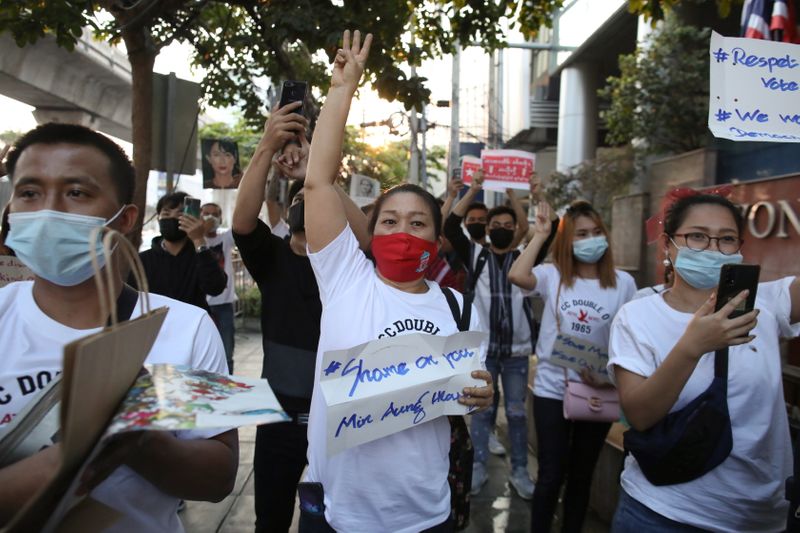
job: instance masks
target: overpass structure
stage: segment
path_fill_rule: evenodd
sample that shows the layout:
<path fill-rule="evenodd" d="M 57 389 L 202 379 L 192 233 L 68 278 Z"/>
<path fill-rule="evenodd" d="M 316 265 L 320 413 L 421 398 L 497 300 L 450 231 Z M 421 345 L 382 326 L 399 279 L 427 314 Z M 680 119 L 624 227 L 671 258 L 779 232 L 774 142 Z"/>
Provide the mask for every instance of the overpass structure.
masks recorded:
<path fill-rule="evenodd" d="M 0 93 L 34 107 L 33 115 L 39 123 L 52 121 L 83 124 L 128 142 L 132 141 L 131 112 L 131 72 L 127 56 L 115 47 L 93 39 L 90 29 L 85 29 L 73 52 L 60 48 L 52 36 L 40 39 L 34 44 L 20 48 L 8 34 L 0 35 Z M 6 129 L 13 129 L 13 125 L 6 125 Z"/>

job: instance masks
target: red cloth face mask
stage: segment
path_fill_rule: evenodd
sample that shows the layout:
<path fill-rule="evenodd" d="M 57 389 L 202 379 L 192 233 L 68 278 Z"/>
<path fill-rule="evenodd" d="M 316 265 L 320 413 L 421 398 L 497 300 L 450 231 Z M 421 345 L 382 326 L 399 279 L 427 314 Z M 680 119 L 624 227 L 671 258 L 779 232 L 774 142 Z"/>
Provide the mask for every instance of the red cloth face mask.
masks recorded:
<path fill-rule="evenodd" d="M 430 263 L 437 252 L 437 243 L 433 242 L 405 233 L 394 233 L 394 234 L 374 236 L 371 243 L 372 254 L 376 261 L 378 270 L 385 278 L 397 282 L 406 282 L 415 280 L 423 277 Z"/>

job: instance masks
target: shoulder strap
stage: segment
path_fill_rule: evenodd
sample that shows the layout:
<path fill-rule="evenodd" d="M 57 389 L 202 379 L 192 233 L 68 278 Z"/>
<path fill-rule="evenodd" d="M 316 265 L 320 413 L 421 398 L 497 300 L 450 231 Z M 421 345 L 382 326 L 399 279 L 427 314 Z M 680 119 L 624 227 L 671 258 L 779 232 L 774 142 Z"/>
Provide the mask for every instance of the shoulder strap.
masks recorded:
<path fill-rule="evenodd" d="M 477 258 L 476 263 L 473 269 L 470 277 L 469 290 L 470 293 L 473 293 L 477 284 L 478 279 L 490 255 L 490 251 L 488 247 L 483 247 Z"/>
<path fill-rule="evenodd" d="M 463 310 L 459 308 L 457 300 L 451 289 L 447 287 L 440 287 L 447 301 L 452 313 L 454 320 L 458 327 L 459 331 L 468 331 L 469 329 L 471 318 L 471 296 L 464 295 L 464 305 Z"/>
<path fill-rule="evenodd" d="M 715 359 L 714 363 L 715 367 L 715 377 L 721 377 L 726 379 L 722 380 L 726 383 L 726 390 L 727 388 L 728 366 L 728 362 L 729 348 L 727 347 L 720 350 L 715 351 Z"/>
<path fill-rule="evenodd" d="M 139 292 L 126 284 L 123 284 L 122 290 L 117 300 L 117 315 L 120 322 L 126 321 L 130 319 L 139 297 Z M 110 327 L 110 317 L 108 324 Z"/>

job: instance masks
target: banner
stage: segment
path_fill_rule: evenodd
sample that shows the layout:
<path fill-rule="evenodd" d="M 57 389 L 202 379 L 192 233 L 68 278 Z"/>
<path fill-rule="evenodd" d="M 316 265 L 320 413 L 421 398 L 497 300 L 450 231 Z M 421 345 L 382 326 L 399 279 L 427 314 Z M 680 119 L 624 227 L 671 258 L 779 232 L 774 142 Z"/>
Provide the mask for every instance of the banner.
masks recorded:
<path fill-rule="evenodd" d="M 709 128 L 716 137 L 740 141 L 800 142 L 800 45 L 772 41 L 742 38 L 727 38 L 713 32 L 710 43 L 710 95 L 708 123 Z"/>
<path fill-rule="evenodd" d="M 319 380 L 327 406 L 327 451 L 332 455 L 354 446 L 375 440 L 445 415 L 463 415 L 473 410 L 458 403 L 464 387 L 484 386 L 485 382 L 471 377 L 471 371 L 484 369 L 482 360 L 487 333 L 466 331 L 446 337 L 422 334 L 411 334 L 376 340 L 349 349 L 325 352 Z"/>
<path fill-rule="evenodd" d="M 483 188 L 489 190 L 503 190 L 507 188 L 528 190 L 531 176 L 535 169 L 535 154 L 518 150 L 482 150 L 481 158 L 484 175 L 484 181 Z"/>

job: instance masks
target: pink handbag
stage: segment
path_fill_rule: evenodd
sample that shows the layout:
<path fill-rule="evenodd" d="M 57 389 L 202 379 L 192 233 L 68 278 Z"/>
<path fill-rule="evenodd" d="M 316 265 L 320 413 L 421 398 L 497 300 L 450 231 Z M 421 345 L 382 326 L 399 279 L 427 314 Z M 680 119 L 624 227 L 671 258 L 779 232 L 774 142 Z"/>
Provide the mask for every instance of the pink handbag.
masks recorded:
<path fill-rule="evenodd" d="M 614 422 L 620 419 L 620 410 L 618 394 L 616 388 L 598 388 L 587 385 L 581 382 L 567 381 L 563 403 L 563 417 L 569 420 L 599 422 Z"/>

